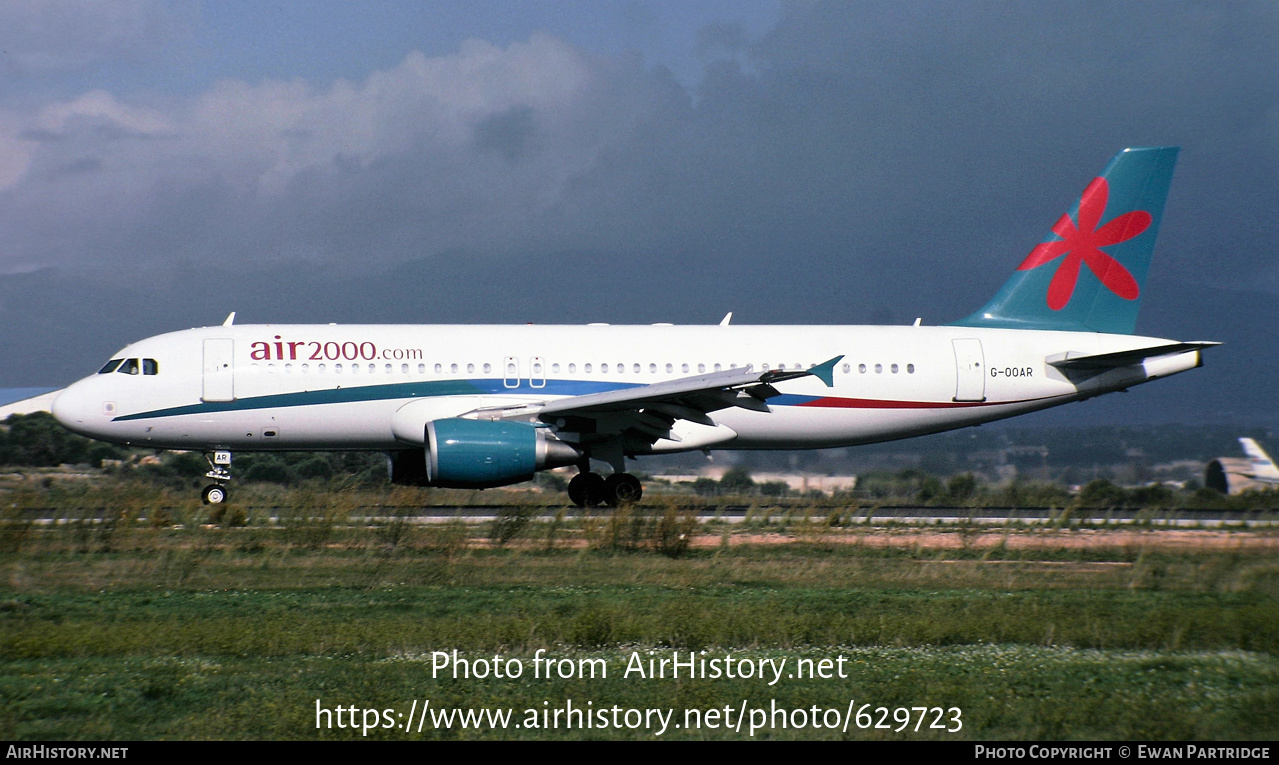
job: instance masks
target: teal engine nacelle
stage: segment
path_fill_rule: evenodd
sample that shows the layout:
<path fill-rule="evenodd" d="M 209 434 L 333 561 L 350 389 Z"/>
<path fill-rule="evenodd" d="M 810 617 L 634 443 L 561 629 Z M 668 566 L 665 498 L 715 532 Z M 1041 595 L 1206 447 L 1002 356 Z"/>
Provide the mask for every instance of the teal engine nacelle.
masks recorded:
<path fill-rule="evenodd" d="M 392 458 L 392 482 L 451 488 L 491 488 L 530 480 L 536 471 L 575 464 L 582 458 L 577 447 L 555 439 L 546 429 L 523 423 L 452 418 L 431 421 L 425 424 L 425 449 L 400 453 Z"/>

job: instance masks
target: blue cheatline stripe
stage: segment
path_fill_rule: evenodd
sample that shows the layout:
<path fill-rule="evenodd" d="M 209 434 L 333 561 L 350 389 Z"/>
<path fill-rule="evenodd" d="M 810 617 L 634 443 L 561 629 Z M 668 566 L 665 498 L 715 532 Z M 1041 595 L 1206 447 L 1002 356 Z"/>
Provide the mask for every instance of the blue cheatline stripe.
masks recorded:
<path fill-rule="evenodd" d="M 468 395 L 513 394 L 526 395 L 569 396 L 639 387 L 643 384 L 569 380 L 548 380 L 544 387 L 532 387 L 525 379 L 516 387 L 507 387 L 501 378 L 492 379 L 450 380 L 347 387 L 250 397 L 227 402 L 205 402 L 120 416 L 112 421 L 129 421 L 171 416 L 204 414 L 342 403 Z"/>
<path fill-rule="evenodd" d="M 206 402 L 120 416 L 113 421 L 142 420 L 169 416 L 192 415 L 357 402 L 472 395 L 512 394 L 527 395 L 572 396 L 642 387 L 643 383 L 623 383 L 571 380 L 548 380 L 545 386 L 534 388 L 525 380 L 517 387 L 507 388 L 501 378 L 492 379 L 452 380 L 360 386 L 250 397 L 228 402 Z M 917 408 L 921 405 L 958 406 L 950 403 L 864 400 L 793 394 L 782 394 L 768 400 L 769 405 L 790 407 L 810 405 L 838 408 Z M 980 404 L 986 406 L 1000 404 L 1021 403 L 1025 401 L 1002 401 Z"/>
<path fill-rule="evenodd" d="M 623 383 L 571 380 L 548 380 L 545 386 L 534 388 L 525 380 L 517 387 L 507 388 L 501 378 L 492 379 L 450 380 L 348 387 L 243 398 L 228 402 L 205 402 L 120 416 L 113 421 L 130 421 L 172 416 L 205 414 L 343 403 L 395 400 L 452 396 L 509 394 L 528 395 L 571 396 L 641 387 L 643 383 Z M 789 407 L 809 405 L 832 397 L 792 394 L 783 394 L 769 399 L 769 405 Z M 912 408 L 909 404 L 926 402 L 882 402 L 886 404 L 902 404 L 902 408 Z M 836 396 L 832 401 L 845 401 Z"/>

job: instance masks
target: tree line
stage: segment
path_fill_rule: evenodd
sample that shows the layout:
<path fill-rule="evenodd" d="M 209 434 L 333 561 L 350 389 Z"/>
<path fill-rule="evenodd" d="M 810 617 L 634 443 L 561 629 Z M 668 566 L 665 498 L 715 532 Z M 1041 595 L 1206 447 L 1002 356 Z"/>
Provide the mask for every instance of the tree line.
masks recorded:
<path fill-rule="evenodd" d="M 136 477 L 180 483 L 202 478 L 209 467 L 201 453 L 135 449 L 93 440 L 70 432 L 48 413 L 37 412 L 24 415 L 12 415 L 0 425 L 0 465 L 15 467 L 57 467 L 63 465 L 84 465 L 111 473 L 128 472 Z M 380 482 L 386 480 L 386 463 L 383 455 L 355 452 L 318 452 L 314 453 L 240 453 L 235 456 L 236 479 L 289 485 L 312 479 L 341 477 L 358 482 Z"/>

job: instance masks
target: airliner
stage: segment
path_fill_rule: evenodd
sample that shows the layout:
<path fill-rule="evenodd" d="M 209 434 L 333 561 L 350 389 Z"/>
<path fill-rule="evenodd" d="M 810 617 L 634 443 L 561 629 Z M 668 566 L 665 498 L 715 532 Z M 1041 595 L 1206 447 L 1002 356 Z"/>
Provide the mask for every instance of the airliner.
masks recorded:
<path fill-rule="evenodd" d="M 1279 488 L 1279 470 L 1264 449 L 1253 438 L 1241 437 L 1238 440 L 1247 458 L 1220 457 L 1209 462 L 1205 469 L 1205 486 L 1216 490 L 1224 494 L 1238 495 L 1246 492 Z"/>
<path fill-rule="evenodd" d="M 1242 474 L 1246 477 L 1267 486 L 1279 486 L 1279 470 L 1265 451 L 1253 438 L 1242 437 L 1238 439 L 1248 457 L 1249 467 L 1247 471 Z"/>
<path fill-rule="evenodd" d="M 642 498 L 641 482 L 626 470 L 626 460 L 645 455 L 692 451 L 842 447 L 905 438 L 986 423 L 1112 392 L 1201 366 L 1201 350 L 1218 344 L 1135 336 L 1137 313 L 1178 151 L 1175 147 L 1126 148 L 1113 159 L 985 306 L 964 319 L 938 326 L 748 326 L 725 321 L 708 326 L 241 325 L 230 315 L 222 325 L 162 334 L 131 344 L 112 356 L 97 373 L 72 384 L 53 401 L 52 412 L 70 431 L 130 446 L 205 451 L 210 464 L 204 502 L 225 502 L 233 451 L 366 450 L 385 452 L 395 483 L 484 489 L 527 481 L 539 470 L 576 466 L 567 494 L 578 507 L 633 502 Z M 592 470 L 592 460 L 612 469 L 607 478 Z"/>

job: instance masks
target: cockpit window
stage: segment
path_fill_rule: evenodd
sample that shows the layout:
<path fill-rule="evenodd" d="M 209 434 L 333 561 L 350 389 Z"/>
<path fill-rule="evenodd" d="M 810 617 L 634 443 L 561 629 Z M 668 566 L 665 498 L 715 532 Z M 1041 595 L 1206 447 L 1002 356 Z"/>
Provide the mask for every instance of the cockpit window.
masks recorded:
<path fill-rule="evenodd" d="M 158 362 L 154 359 L 146 358 L 144 359 L 129 359 L 122 362 L 117 372 L 136 375 L 140 372 L 144 375 L 158 375 Z"/>
<path fill-rule="evenodd" d="M 148 358 L 142 359 L 134 358 L 130 359 L 111 359 L 97 374 L 106 374 L 114 372 L 135 375 L 141 374 L 151 376 L 158 375 L 158 360 Z"/>

